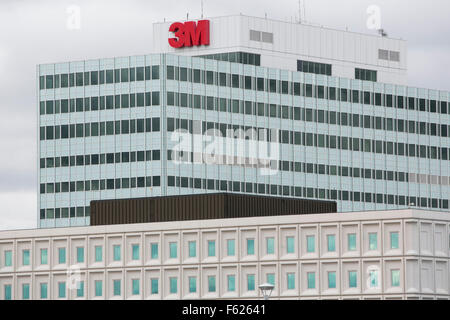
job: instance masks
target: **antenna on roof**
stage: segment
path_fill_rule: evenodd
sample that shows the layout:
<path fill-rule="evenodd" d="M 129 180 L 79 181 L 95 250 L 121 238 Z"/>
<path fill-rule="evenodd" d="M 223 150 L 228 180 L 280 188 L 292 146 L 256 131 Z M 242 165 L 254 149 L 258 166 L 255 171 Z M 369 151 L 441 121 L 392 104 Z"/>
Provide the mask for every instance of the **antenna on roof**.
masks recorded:
<path fill-rule="evenodd" d="M 383 37 L 387 37 L 388 36 L 387 31 L 386 33 L 384 29 L 379 29 L 377 30 L 379 34 L 379 35 Z"/>
<path fill-rule="evenodd" d="M 267 19 L 267 13 L 265 13 L 265 19 Z"/>
<path fill-rule="evenodd" d="M 306 3 L 305 5 L 306 0 L 298 0 L 298 24 L 307 23 L 306 16 Z"/>
<path fill-rule="evenodd" d="M 203 20 L 204 12 L 204 2 L 205 1 L 201 0 L 201 17 Z"/>
<path fill-rule="evenodd" d="M 302 11 L 301 7 L 302 3 L 301 0 L 299 0 L 298 3 L 298 23 L 301 24 L 302 22 Z"/>
<path fill-rule="evenodd" d="M 187 20 L 189 20 L 189 13 L 187 13 Z"/>

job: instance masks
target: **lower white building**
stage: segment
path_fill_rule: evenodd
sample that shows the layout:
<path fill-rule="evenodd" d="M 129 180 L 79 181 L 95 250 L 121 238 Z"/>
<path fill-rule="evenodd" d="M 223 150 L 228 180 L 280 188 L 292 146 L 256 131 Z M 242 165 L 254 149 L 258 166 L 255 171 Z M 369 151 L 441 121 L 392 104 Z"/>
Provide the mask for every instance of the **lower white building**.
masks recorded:
<path fill-rule="evenodd" d="M 268 282 L 275 286 L 270 299 L 449 299 L 450 213 L 445 213 L 407 209 L 392 211 L 306 215 L 172 222 L 51 229 L 0 231 L 0 299 L 262 299 L 258 285 Z"/>

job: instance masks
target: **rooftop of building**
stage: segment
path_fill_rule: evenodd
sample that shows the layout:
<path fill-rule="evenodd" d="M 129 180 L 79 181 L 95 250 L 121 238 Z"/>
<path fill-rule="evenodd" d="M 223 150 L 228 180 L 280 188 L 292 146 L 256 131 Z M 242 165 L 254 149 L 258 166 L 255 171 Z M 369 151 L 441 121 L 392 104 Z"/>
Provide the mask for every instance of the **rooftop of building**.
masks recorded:
<path fill-rule="evenodd" d="M 235 14 L 219 16 L 209 17 L 190 17 L 187 19 L 171 20 L 157 21 L 152 24 L 164 24 L 183 21 L 182 22 L 195 20 L 212 19 L 218 19 L 234 17 L 240 17 L 259 20 L 266 21 L 270 21 L 276 23 L 280 23 L 292 25 L 301 25 L 315 28 L 347 33 L 352 34 L 365 36 L 377 38 L 383 38 L 400 41 L 408 41 L 401 38 L 397 38 L 388 36 L 381 36 L 380 34 L 359 32 L 346 29 L 342 29 L 335 27 L 331 27 L 320 24 L 307 21 L 289 21 L 268 17 L 261 17 L 244 14 Z"/>
<path fill-rule="evenodd" d="M 233 219 L 237 218 L 271 216 L 333 213 L 337 212 L 337 203 L 333 201 L 326 201 L 284 197 L 231 193 L 224 192 L 222 193 L 213 193 L 167 196 L 91 201 L 90 206 L 91 217 L 90 222 L 92 226 L 97 225 L 126 224 L 138 223 L 178 221 L 217 219 Z"/>
<path fill-rule="evenodd" d="M 334 76 L 306 73 L 298 71 L 293 71 L 285 69 L 279 69 L 283 71 L 304 74 L 313 77 L 321 77 L 324 79 L 328 78 L 335 79 L 336 83 L 341 83 L 337 80 L 342 79 L 351 81 L 355 83 L 366 83 L 372 86 L 381 86 L 386 85 L 395 88 L 402 88 L 405 92 L 418 91 L 417 96 L 421 95 L 421 92 L 430 91 L 437 97 L 434 99 L 440 100 L 442 95 L 448 95 L 448 99 L 450 99 L 450 90 L 443 90 L 421 87 L 416 87 L 407 85 L 383 82 L 375 82 L 356 79 Z M 49 72 L 45 69 L 53 69 L 55 65 L 59 65 L 77 63 L 84 64 L 87 62 L 92 62 L 102 60 L 111 60 L 135 57 L 148 57 L 160 55 L 179 57 L 185 59 L 196 59 L 208 61 L 212 60 L 199 56 L 191 56 L 179 55 L 172 53 L 148 53 L 148 54 L 125 56 L 111 57 L 82 60 L 68 61 L 52 63 L 46 63 L 40 64 L 36 67 L 41 68 L 37 75 L 53 74 L 57 74 L 57 72 Z M 229 64 L 241 64 L 237 62 L 217 61 L 218 63 Z M 259 68 L 265 70 L 271 70 L 272 68 L 261 66 L 254 66 L 255 68 Z"/>
<path fill-rule="evenodd" d="M 295 224 L 332 224 L 345 223 L 384 222 L 404 220 L 405 221 L 435 221 L 445 224 L 450 224 L 450 213 L 409 208 L 392 210 L 336 213 L 261 217 L 252 217 L 229 219 L 195 220 L 187 221 L 177 221 L 154 223 L 128 224 L 74 227 L 43 229 L 30 229 L 10 230 L 0 231 L 0 241 L 22 238 L 30 238 L 43 237 L 41 238 L 87 235 L 85 236 L 109 233 L 158 232 L 162 231 L 167 232 L 183 230 L 213 229 L 224 228 L 236 228 L 243 227 L 247 228 Z"/>

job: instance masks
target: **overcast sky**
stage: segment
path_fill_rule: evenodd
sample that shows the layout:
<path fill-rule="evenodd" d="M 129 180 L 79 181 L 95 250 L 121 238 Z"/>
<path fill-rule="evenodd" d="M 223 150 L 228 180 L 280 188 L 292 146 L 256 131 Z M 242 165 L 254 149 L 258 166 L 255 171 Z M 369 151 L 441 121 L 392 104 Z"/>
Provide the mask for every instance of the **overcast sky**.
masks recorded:
<path fill-rule="evenodd" d="M 0 0 L 0 158 L 0 230 L 35 227 L 37 218 L 37 145 L 36 141 L 37 123 L 36 86 L 35 74 L 36 64 L 150 53 L 152 46 L 152 22 L 167 20 L 183 20 L 188 12 L 190 19 L 201 18 L 201 0 L 46 0 Z M 435 89 L 450 90 L 450 0 L 430 0 L 426 1 L 410 0 L 304 0 L 307 21 L 325 26 L 367 33 L 375 33 L 365 27 L 368 17 L 366 10 L 371 5 L 378 5 L 381 10 L 381 24 L 390 36 L 408 40 L 409 85 Z M 247 15 L 274 18 L 288 21 L 295 20 L 298 14 L 298 0 L 204 0 L 204 16 L 220 16 L 241 13 Z M 71 30 L 67 28 L 68 13 L 67 8 L 76 4 L 81 10 L 80 30 Z"/>

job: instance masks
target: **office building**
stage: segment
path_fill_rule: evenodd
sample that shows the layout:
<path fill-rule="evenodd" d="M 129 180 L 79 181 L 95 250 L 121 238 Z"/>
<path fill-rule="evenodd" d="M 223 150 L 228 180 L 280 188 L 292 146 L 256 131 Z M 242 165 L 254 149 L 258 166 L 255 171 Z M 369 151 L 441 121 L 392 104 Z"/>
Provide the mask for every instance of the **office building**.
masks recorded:
<path fill-rule="evenodd" d="M 449 92 L 407 87 L 407 48 L 406 41 L 325 28 L 244 16 L 211 18 L 195 33 L 184 32 L 190 40 L 185 42 L 178 38 L 180 48 L 173 48 L 167 39 L 175 38 L 170 23 L 154 23 L 151 54 L 146 55 L 38 65 L 39 149 L 39 200 L 38 227 L 45 228 L 90 225 L 89 201 L 96 200 L 224 192 L 303 198 L 336 201 L 340 212 L 402 209 L 411 206 L 429 210 L 448 211 L 450 194 Z M 230 140 L 267 144 L 256 153 L 216 148 L 212 163 L 206 140 L 231 133 L 238 136 L 240 130 L 243 138 Z M 181 129 L 190 134 L 192 145 L 182 143 Z M 185 25 L 176 23 L 175 34 Z"/>
<path fill-rule="evenodd" d="M 450 213 L 405 209 L 403 210 L 295 215 L 185 221 L 8 231 L 0 231 L 0 299 L 93 299 L 263 299 L 258 286 L 267 282 L 275 285 L 270 299 L 449 299 L 450 273 Z"/>

